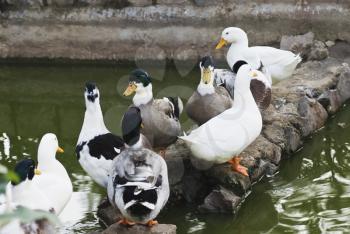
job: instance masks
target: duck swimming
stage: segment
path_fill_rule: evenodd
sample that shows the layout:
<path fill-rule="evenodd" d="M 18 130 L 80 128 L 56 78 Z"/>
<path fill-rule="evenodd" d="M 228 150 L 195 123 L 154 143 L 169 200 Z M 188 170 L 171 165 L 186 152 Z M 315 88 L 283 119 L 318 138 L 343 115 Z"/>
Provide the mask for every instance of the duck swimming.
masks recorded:
<path fill-rule="evenodd" d="M 273 79 L 281 80 L 290 77 L 296 68 L 296 67 L 302 60 L 300 56 L 288 51 L 266 46 L 259 46 L 249 47 L 247 34 L 241 29 L 236 27 L 229 27 L 224 29 L 222 33 L 220 42 L 217 44 L 216 49 L 219 49 L 226 45 L 231 44 L 226 57 L 229 65 L 232 70 L 237 73 L 238 69 L 237 68 L 242 60 L 247 62 L 251 65 L 253 69 L 260 69 L 262 64 L 267 70 Z"/>
<path fill-rule="evenodd" d="M 141 121 L 136 120 L 141 116 L 136 107 L 132 107 L 124 117 L 133 123 L 134 129 L 129 125 L 125 128 L 123 126 L 123 136 L 128 145 L 126 149 L 120 153 L 118 157 L 113 160 L 113 164 L 107 190 L 109 199 L 111 204 L 119 209 L 123 216 L 123 218 L 119 223 L 127 225 L 132 225 L 137 223 L 149 225 L 150 227 L 158 223 L 154 220 L 168 200 L 170 191 L 168 179 L 167 165 L 162 157 L 154 152 L 142 146 L 141 139 L 139 133 L 142 125 Z M 124 132 L 125 129 L 129 132 Z"/>
<path fill-rule="evenodd" d="M 65 168 L 56 158 L 56 152 L 63 153 L 63 149 L 59 147 L 57 138 L 55 134 L 51 133 L 46 133 L 42 138 L 39 145 L 38 150 L 38 164 L 37 169 L 41 172 L 41 176 L 35 176 L 33 179 L 33 183 L 42 191 L 52 204 L 54 208 L 53 210 L 56 214 L 60 214 L 63 209 L 66 205 L 70 199 L 73 191 L 71 181 L 69 176 Z"/>
<path fill-rule="evenodd" d="M 262 119 L 260 111 L 254 99 L 250 89 L 250 85 L 252 78 L 263 74 L 259 71 L 251 69 L 250 65 L 246 64 L 240 67 L 235 82 L 234 102 L 232 107 L 211 119 L 187 135 L 179 137 L 184 140 L 190 149 L 194 157 L 209 162 L 218 164 L 228 162 L 232 165 L 233 170 L 242 174 L 248 177 L 247 169 L 240 164 L 240 159 L 239 154 L 259 136 L 262 128 Z"/>
<path fill-rule="evenodd" d="M 8 184 L 6 188 L 7 200 L 7 205 L 9 210 L 18 206 L 22 206 L 28 208 L 28 209 L 49 211 L 53 211 L 54 207 L 52 203 L 45 193 L 43 192 L 44 188 L 38 187 L 33 181 L 34 178 L 40 176 L 41 173 L 36 167 L 34 160 L 30 159 L 24 159 L 16 163 L 14 171 L 18 176 L 19 180 L 17 181 L 12 181 Z"/>
<path fill-rule="evenodd" d="M 151 143 L 154 149 L 163 153 L 164 155 L 164 149 L 168 146 L 176 141 L 178 136 L 181 134 L 181 125 L 179 119 L 180 114 L 182 113 L 183 107 L 182 100 L 178 97 L 165 97 L 161 99 L 154 99 L 153 95 L 151 78 L 148 73 L 141 69 L 137 69 L 132 71 L 129 77 L 129 84 L 123 95 L 128 96 L 134 94 L 133 101 L 133 105 L 139 108 L 141 112 L 143 127 L 141 131 Z"/>
<path fill-rule="evenodd" d="M 112 160 L 119 155 L 119 154 L 124 148 L 124 142 L 120 137 L 113 134 L 106 128 L 100 104 L 100 94 L 96 85 L 92 83 L 87 83 L 85 89 L 84 95 L 86 108 L 83 125 L 79 136 L 76 148 L 76 155 L 81 166 L 94 181 L 101 186 L 106 188 L 107 186 L 109 170 L 112 164 Z"/>

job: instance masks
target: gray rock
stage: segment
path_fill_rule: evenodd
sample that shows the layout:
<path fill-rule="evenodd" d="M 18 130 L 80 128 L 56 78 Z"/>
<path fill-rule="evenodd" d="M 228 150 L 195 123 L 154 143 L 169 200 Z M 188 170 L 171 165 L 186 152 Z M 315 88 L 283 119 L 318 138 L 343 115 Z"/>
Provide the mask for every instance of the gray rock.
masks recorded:
<path fill-rule="evenodd" d="M 328 57 L 329 53 L 329 52 L 325 44 L 326 43 L 324 43 L 320 41 L 314 41 L 314 42 L 311 47 L 310 51 L 307 57 L 308 60 L 322 60 Z"/>
<path fill-rule="evenodd" d="M 297 54 L 300 54 L 304 59 L 309 54 L 314 40 L 314 34 L 313 32 L 309 32 L 303 35 L 291 36 L 282 36 L 280 44 L 280 48 L 282 49 L 291 51 Z"/>
<path fill-rule="evenodd" d="M 152 0 L 128 0 L 131 5 L 134 6 L 139 7 L 143 7 L 152 5 Z"/>
<path fill-rule="evenodd" d="M 107 198 L 104 198 L 100 203 L 97 210 L 97 216 L 105 227 L 107 227 L 117 222 L 121 219 L 122 219 L 122 216 L 119 210 L 115 209 L 110 203 Z"/>
<path fill-rule="evenodd" d="M 165 5 L 174 5 L 179 4 L 183 5 L 184 4 L 188 4 L 189 2 L 189 0 L 156 0 L 157 5 L 158 4 Z"/>
<path fill-rule="evenodd" d="M 203 204 L 199 206 L 199 210 L 203 213 L 220 213 L 235 214 L 238 209 L 238 205 L 240 204 L 242 199 L 227 189 L 221 186 L 218 187 L 220 188 L 215 189 L 204 199 L 204 203 Z"/>
<path fill-rule="evenodd" d="M 344 64 L 339 75 L 339 81 L 337 85 L 337 89 L 338 89 L 341 100 L 342 103 L 349 99 L 350 97 L 350 69 L 348 64 Z"/>
<path fill-rule="evenodd" d="M 214 1 L 208 0 L 193 0 L 194 3 L 198 6 L 207 6 L 216 5 L 220 4 L 224 2 L 223 0 Z"/>
<path fill-rule="evenodd" d="M 159 224 L 154 226 L 150 228 L 144 225 L 135 225 L 130 227 L 126 227 L 122 225 L 117 224 L 113 224 L 108 228 L 100 234 L 150 234 L 176 234 L 176 226 L 171 224 Z"/>
<path fill-rule="evenodd" d="M 327 47 L 331 47 L 335 45 L 335 42 L 333 41 L 328 40 L 328 41 L 325 42 L 325 43 Z"/>
<path fill-rule="evenodd" d="M 340 94 L 339 96 L 339 91 L 335 89 L 331 89 L 333 90 L 328 90 L 326 91 L 317 98 L 318 102 L 326 109 L 329 114 L 334 114 L 340 108 L 342 104 Z"/>

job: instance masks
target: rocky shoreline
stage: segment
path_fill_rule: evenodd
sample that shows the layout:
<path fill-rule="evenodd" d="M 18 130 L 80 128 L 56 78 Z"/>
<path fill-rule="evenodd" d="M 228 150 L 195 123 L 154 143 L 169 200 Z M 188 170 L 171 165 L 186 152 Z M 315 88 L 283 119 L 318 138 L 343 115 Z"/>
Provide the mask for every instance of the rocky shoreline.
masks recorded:
<path fill-rule="evenodd" d="M 191 164 L 191 153 L 184 143 L 180 140 L 168 148 L 165 158 L 168 166 L 171 189 L 170 206 L 182 201 L 196 205 L 200 213 L 218 213 L 235 214 L 244 200 L 248 196 L 252 186 L 265 176 L 273 176 L 278 170 L 280 162 L 302 147 L 303 139 L 324 126 L 328 118 L 341 108 L 342 104 L 350 98 L 350 66 L 341 59 L 321 56 L 316 60 L 311 60 L 304 63 L 299 67 L 291 78 L 273 85 L 273 92 L 272 103 L 268 109 L 263 112 L 264 127 L 260 136 L 242 154 L 242 165 L 249 167 L 249 178 L 233 172 L 228 164 L 217 165 L 207 170 L 198 170 Z M 115 222 L 120 217 L 105 199 L 99 207 L 97 215 L 105 226 L 113 225 L 102 233 L 110 233 L 117 228 Z M 138 227 L 128 229 L 129 233 L 140 233 Z M 304 54 L 309 55 L 313 53 L 322 54 L 312 49 Z M 141 233 L 159 233 L 152 230 L 146 231 Z M 169 230 L 174 231 L 173 225 L 169 225 Z M 302 47 L 305 49 L 313 47 L 311 45 Z M 312 40 L 312 44 L 319 44 Z M 170 233 L 166 231 L 162 233 Z"/>

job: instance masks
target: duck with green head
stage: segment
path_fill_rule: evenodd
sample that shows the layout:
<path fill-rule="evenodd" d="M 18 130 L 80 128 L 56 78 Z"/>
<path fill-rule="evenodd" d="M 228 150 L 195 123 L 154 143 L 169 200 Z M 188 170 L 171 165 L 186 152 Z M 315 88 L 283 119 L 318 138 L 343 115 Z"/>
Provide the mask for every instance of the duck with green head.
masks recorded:
<path fill-rule="evenodd" d="M 178 97 L 164 97 L 161 99 L 154 99 L 153 95 L 151 78 L 147 72 L 141 69 L 136 69 L 130 73 L 129 80 L 129 84 L 123 95 L 125 96 L 129 96 L 135 93 L 133 100 L 133 106 L 140 108 L 143 126 L 141 131 L 151 143 L 154 149 L 159 151 L 163 154 L 166 147 L 175 142 L 181 133 L 181 125 L 179 119 L 183 106 L 181 99 Z"/>

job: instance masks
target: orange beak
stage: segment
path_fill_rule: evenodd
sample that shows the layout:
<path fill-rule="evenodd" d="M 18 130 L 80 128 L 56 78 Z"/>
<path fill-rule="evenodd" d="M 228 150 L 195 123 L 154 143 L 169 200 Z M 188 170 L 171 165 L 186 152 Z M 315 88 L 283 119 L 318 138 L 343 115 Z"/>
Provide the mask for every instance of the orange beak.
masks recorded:
<path fill-rule="evenodd" d="M 135 84 L 131 83 L 131 85 L 130 83 L 125 91 L 124 91 L 123 95 L 125 96 L 129 96 L 135 92 L 137 87 Z"/>

